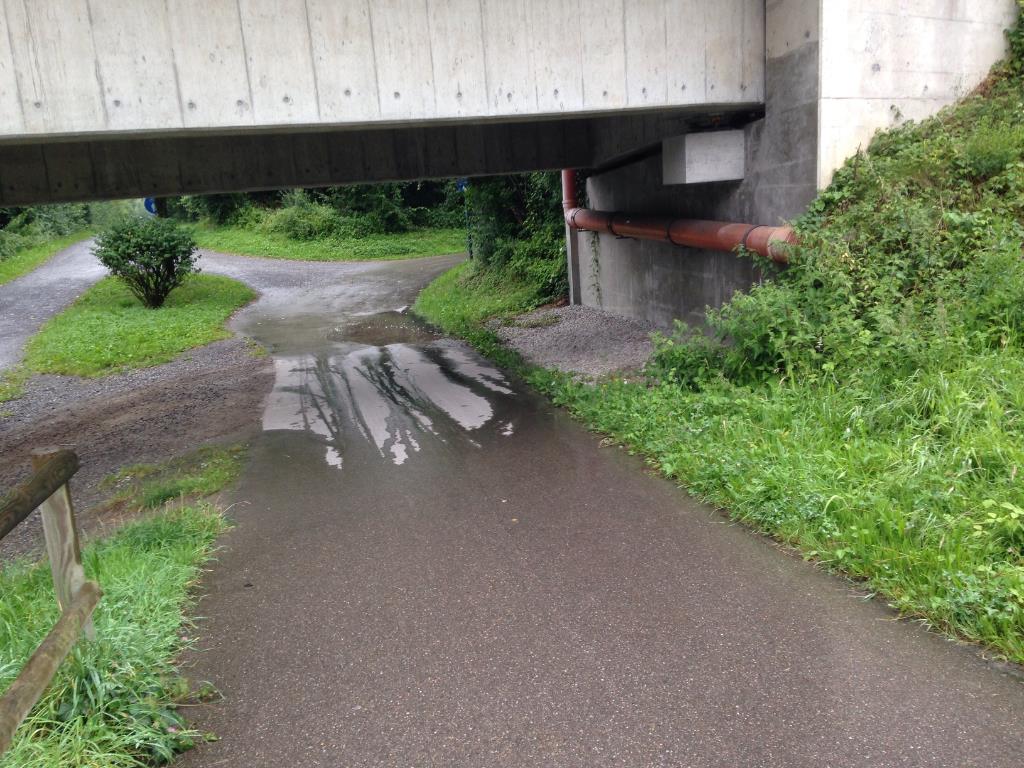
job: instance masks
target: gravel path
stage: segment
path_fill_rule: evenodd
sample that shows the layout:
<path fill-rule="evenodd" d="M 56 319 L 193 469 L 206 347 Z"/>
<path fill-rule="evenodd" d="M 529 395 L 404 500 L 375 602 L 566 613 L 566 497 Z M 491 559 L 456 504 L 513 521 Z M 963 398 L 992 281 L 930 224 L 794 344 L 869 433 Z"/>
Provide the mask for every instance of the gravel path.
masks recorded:
<path fill-rule="evenodd" d="M 93 242 L 89 239 L 75 244 L 61 251 L 39 268 L 15 280 L 0 286 L 0 372 L 11 367 L 21 360 L 25 343 L 49 318 L 71 303 L 85 290 L 105 274 L 105 269 L 91 253 Z"/>
<path fill-rule="evenodd" d="M 98 485 L 108 475 L 130 464 L 160 462 L 208 443 L 245 441 L 258 431 L 263 400 L 273 381 L 273 369 L 268 357 L 255 358 L 246 342 L 236 337 L 190 351 L 169 364 L 96 379 L 58 376 L 36 376 L 29 382 L 24 397 L 0 405 L 6 416 L 0 420 L 0 489 L 9 487 L 29 476 L 29 451 L 42 446 L 69 447 L 79 454 L 82 466 L 71 483 L 79 521 L 86 536 L 101 531 L 108 522 L 90 508 L 106 497 Z M 42 529 L 36 513 L 0 543 L 0 559 L 37 550 L 42 544 Z"/>
<path fill-rule="evenodd" d="M 594 308 L 576 305 L 554 308 L 543 308 L 520 316 L 508 323 L 497 325 L 498 336 L 532 363 L 566 372 L 598 377 L 621 371 L 637 370 L 646 363 L 652 352 L 650 337 L 655 328 L 639 321 L 610 314 Z"/>

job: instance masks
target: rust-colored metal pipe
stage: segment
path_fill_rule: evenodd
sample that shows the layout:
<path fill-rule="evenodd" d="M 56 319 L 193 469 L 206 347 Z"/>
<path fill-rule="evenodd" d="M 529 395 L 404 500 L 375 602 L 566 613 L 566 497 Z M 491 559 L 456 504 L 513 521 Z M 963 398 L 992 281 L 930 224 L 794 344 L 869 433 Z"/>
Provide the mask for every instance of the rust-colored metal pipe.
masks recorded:
<path fill-rule="evenodd" d="M 599 211 L 578 207 L 578 200 L 575 169 L 563 169 L 562 174 L 563 208 L 566 224 L 573 229 L 607 233 L 626 238 L 656 240 L 694 248 L 732 252 L 741 247 L 779 263 L 788 263 L 788 246 L 796 242 L 795 234 L 791 227 L 785 226 L 780 227 L 729 222 L 647 216 L 627 213 Z"/>

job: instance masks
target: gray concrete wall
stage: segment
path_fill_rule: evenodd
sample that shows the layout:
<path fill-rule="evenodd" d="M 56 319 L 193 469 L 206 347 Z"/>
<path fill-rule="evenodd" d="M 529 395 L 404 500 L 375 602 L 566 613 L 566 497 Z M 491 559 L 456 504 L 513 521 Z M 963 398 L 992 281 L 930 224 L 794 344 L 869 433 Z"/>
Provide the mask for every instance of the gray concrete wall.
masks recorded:
<path fill-rule="evenodd" d="M 775 224 L 798 216 L 848 157 L 868 144 L 874 132 L 906 120 L 928 117 L 975 88 L 1005 51 L 1004 29 L 1016 19 L 1016 0 L 766 0 L 766 36 L 765 103 L 763 117 L 755 120 L 739 111 L 727 114 L 708 109 L 698 115 L 677 115 L 673 121 L 638 117 L 624 121 L 613 131 L 594 125 L 594 156 L 608 163 L 637 154 L 642 159 L 590 177 L 587 187 L 591 208 Z M 585 303 L 668 327 L 677 318 L 700 325 L 707 306 L 716 307 L 761 278 L 749 261 L 728 254 L 704 252 L 663 244 L 580 234 L 581 297 Z M 656 149 L 660 138 L 674 133 L 740 126 L 746 122 L 746 178 L 741 182 L 676 186 L 663 184 L 660 158 L 636 148 Z"/>
<path fill-rule="evenodd" d="M 203 131 L 417 124 L 434 121 L 471 121 L 676 108 L 699 104 L 759 103 L 763 100 L 764 0 L 316 0 L 3 0 L 0 4 L 0 140 L 22 143 L 47 138 L 149 133 L 180 136 Z M 676 42 L 685 34 L 685 50 Z"/>
<path fill-rule="evenodd" d="M 821 66 L 819 185 L 827 186 L 835 169 L 859 149 L 867 146 L 876 131 L 910 119 L 920 120 L 963 97 L 984 80 L 993 65 L 1006 53 L 1004 30 L 1016 20 L 1017 4 L 1014 0 L 822 0 L 821 34 L 823 55 Z"/>
<path fill-rule="evenodd" d="M 764 117 L 746 124 L 746 178 L 741 182 L 663 186 L 660 156 L 653 155 L 608 172 L 591 176 L 587 184 L 590 207 L 606 210 L 641 211 L 645 213 L 778 224 L 800 213 L 816 195 L 819 29 L 816 0 L 774 0 L 768 3 L 766 94 Z M 729 254 L 696 250 L 655 242 L 618 239 L 611 236 L 580 233 L 581 295 L 584 303 L 669 328 L 676 318 L 699 325 L 707 306 L 718 306 L 761 278 L 751 261 Z M 622 133 L 597 125 L 594 138 L 595 154 L 611 159 L 621 152 Z M 718 115 L 709 123 L 708 114 L 660 127 L 681 131 L 733 124 L 743 115 Z M 634 144 L 647 139 L 656 142 L 659 132 L 646 133 L 640 120 L 628 124 Z"/>

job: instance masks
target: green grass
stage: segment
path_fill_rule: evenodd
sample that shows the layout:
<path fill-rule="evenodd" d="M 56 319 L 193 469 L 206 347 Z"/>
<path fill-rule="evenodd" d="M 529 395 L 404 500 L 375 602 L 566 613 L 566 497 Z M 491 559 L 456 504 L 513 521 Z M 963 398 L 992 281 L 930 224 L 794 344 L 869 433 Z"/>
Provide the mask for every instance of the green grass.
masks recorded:
<path fill-rule="evenodd" d="M 139 464 L 126 467 L 103 481 L 103 487 L 114 492 L 112 502 L 147 509 L 159 507 L 171 500 L 199 496 L 209 496 L 223 488 L 234 484 L 240 474 L 246 453 L 244 445 L 224 446 L 207 446 L 163 464 Z"/>
<path fill-rule="evenodd" d="M 184 285 L 173 291 L 161 309 L 146 309 L 116 278 L 106 278 L 89 289 L 71 306 L 50 320 L 28 344 L 22 367 L 26 372 L 86 376 L 99 376 L 168 362 L 184 351 L 232 335 L 223 325 L 233 312 L 254 298 L 254 292 L 242 283 L 225 277 L 201 274 L 190 277 Z"/>
<path fill-rule="evenodd" d="M 514 278 L 506 272 L 494 274 L 480 268 L 476 261 L 467 261 L 446 272 L 432 282 L 421 292 L 413 306 L 413 312 L 446 333 L 466 339 L 484 354 L 499 364 L 523 374 L 528 372 L 518 355 L 504 346 L 497 335 L 483 324 L 494 318 L 507 319 L 517 314 L 533 309 L 545 301 L 546 293 L 543 284 L 531 284 L 522 277 Z"/>
<path fill-rule="evenodd" d="M 55 766 L 140 766 L 169 760 L 175 752 L 188 748 L 197 736 L 185 724 L 176 704 L 188 693 L 187 683 L 178 676 L 173 661 L 189 643 L 190 623 L 186 615 L 192 604 L 191 591 L 199 577 L 202 564 L 209 559 L 217 535 L 226 527 L 221 515 L 209 505 L 201 503 L 172 510 L 123 528 L 109 539 L 88 545 L 82 555 L 87 576 L 100 582 L 104 594 L 94 614 L 97 642 L 80 641 L 58 672 L 50 687 L 19 729 L 12 748 L 0 761 L 1 768 L 51 768 Z M 6 688 L 58 617 L 48 565 L 17 563 L 0 570 L 0 687 Z"/>
<path fill-rule="evenodd" d="M 868 588 L 885 596 L 904 615 L 921 618 L 952 634 L 987 643 L 1011 660 L 1024 661 L 1024 571 L 1020 557 L 1024 501 L 1014 478 L 1016 467 L 1024 467 L 1024 447 L 1017 422 L 1024 399 L 1024 388 L 1011 379 L 1024 373 L 1023 361 L 993 354 L 976 360 L 944 382 L 938 375 L 930 382 L 940 410 L 958 422 L 959 439 L 913 415 L 922 392 L 909 381 L 889 392 L 786 383 L 760 387 L 739 387 L 724 383 L 695 392 L 672 382 L 608 382 L 592 387 L 554 376 L 533 381 L 590 426 L 647 457 L 651 465 L 681 482 L 695 495 L 729 511 L 730 516 L 800 548 L 806 556 L 863 581 Z"/>
<path fill-rule="evenodd" d="M 448 271 L 425 288 L 418 297 L 413 309 L 446 332 L 463 334 L 476 328 L 485 320 L 494 317 L 507 317 L 533 308 L 537 303 L 537 288 L 523 281 L 508 280 L 505 276 L 497 278 L 479 269 L 475 261 L 469 260 Z"/>
<path fill-rule="evenodd" d="M 193 604 L 192 588 L 213 551 L 215 538 L 228 526 L 219 511 L 204 499 L 236 482 L 245 458 L 244 446 L 206 447 L 159 465 L 134 465 L 104 479 L 102 486 L 114 493 L 112 503 L 147 512 L 149 517 L 122 527 L 110 538 L 87 545 L 82 554 L 87 577 L 98 581 L 105 593 L 94 615 L 98 642 L 80 642 L 60 669 L 52 685 L 19 730 L 11 751 L 0 760 L 0 768 L 46 768 L 59 765 L 121 767 L 167 762 L 175 753 L 190 747 L 198 735 L 189 729 L 177 707 L 190 695 L 188 682 L 179 675 L 174 665 L 179 654 L 190 645 L 193 626 L 187 616 Z M 58 617 L 48 564 L 20 561 L 0 569 L 0 689 L 5 689 Z"/>
<path fill-rule="evenodd" d="M 0 260 L 0 285 L 11 281 L 31 271 L 46 262 L 61 250 L 90 236 L 91 232 L 81 231 L 18 251 L 8 258 Z"/>
<path fill-rule="evenodd" d="M 23 366 L 19 365 L 0 373 L 0 403 L 6 402 L 21 397 L 24 391 L 25 384 L 31 374 Z"/>
<path fill-rule="evenodd" d="M 328 261 L 383 260 L 415 258 L 463 252 L 465 248 L 465 232 L 459 229 L 425 229 L 393 234 L 374 234 L 356 238 L 340 238 L 297 240 L 282 234 L 268 233 L 246 228 L 227 226 L 197 225 L 192 231 L 200 248 L 242 255 L 294 260 Z"/>
<path fill-rule="evenodd" d="M 793 254 L 791 267 L 708 315 L 707 334 L 682 327 L 673 339 L 662 339 L 644 380 L 585 383 L 524 365 L 480 325 L 487 316 L 519 309 L 519 287 L 504 297 L 487 277 L 449 273 L 427 288 L 416 307 L 427 319 L 472 341 L 595 429 L 647 458 L 651 465 L 738 520 L 799 548 L 805 557 L 859 580 L 901 612 L 955 636 L 984 643 L 1005 659 L 1024 661 L 1024 192 L 1024 28 L 1019 26 L 1012 39 L 1016 58 L 978 94 L 931 120 L 878 135 L 869 152 L 851 160 L 797 225 L 803 245 Z"/>

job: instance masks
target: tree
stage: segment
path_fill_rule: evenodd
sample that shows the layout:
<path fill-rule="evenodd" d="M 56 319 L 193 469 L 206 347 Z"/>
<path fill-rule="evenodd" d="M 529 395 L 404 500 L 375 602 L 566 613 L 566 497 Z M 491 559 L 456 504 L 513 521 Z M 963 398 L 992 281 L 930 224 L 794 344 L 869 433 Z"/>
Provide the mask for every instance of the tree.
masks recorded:
<path fill-rule="evenodd" d="M 94 253 L 113 275 L 121 279 L 147 308 L 159 308 L 172 290 L 182 284 L 187 276 L 199 271 L 196 265 L 196 245 L 190 233 L 170 219 L 129 217 L 116 223 L 98 237 Z"/>

